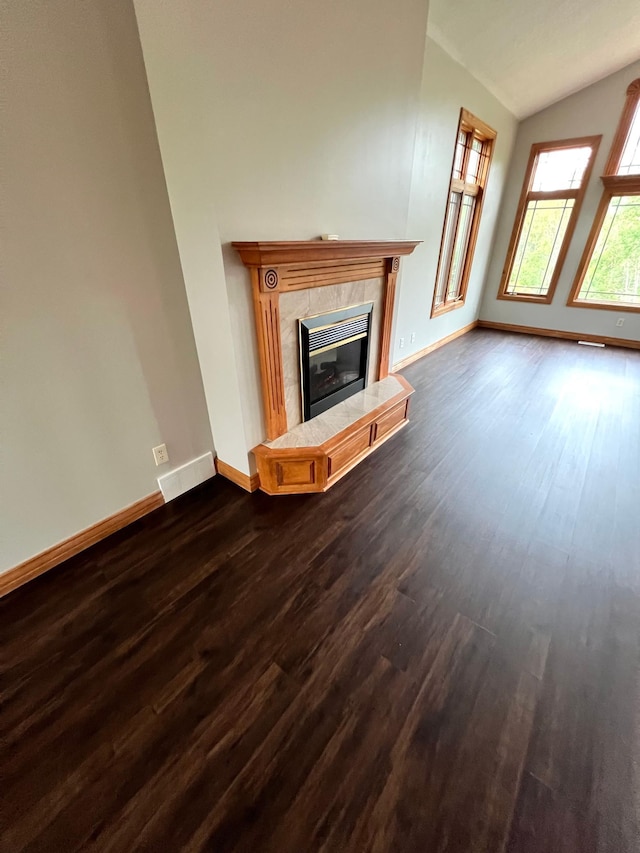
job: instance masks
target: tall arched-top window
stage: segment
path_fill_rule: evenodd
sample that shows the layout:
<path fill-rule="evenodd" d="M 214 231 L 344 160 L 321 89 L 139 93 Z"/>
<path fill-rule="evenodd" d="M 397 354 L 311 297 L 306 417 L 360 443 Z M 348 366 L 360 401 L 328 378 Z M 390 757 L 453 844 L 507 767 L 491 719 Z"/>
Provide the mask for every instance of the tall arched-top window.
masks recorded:
<path fill-rule="evenodd" d="M 568 302 L 572 306 L 589 307 L 601 309 L 640 311 L 640 77 L 628 86 L 625 104 L 602 179 L 604 190 Z"/>
<path fill-rule="evenodd" d="M 601 136 L 593 136 L 537 143 L 532 146 L 501 280 L 498 298 L 547 304 L 552 301 L 588 183 Z"/>

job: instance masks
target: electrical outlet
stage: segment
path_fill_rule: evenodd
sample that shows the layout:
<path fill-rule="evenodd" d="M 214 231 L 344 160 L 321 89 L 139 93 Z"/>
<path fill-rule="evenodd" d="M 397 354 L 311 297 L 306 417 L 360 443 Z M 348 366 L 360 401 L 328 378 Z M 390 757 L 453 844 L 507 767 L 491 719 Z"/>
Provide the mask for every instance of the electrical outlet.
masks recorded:
<path fill-rule="evenodd" d="M 152 450 L 156 466 L 158 466 L 166 463 L 169 461 L 169 457 L 167 449 L 165 443 L 155 447 Z"/>
<path fill-rule="evenodd" d="M 399 340 L 399 349 L 403 349 L 404 347 L 405 341 L 404 337 L 400 337 Z"/>
<path fill-rule="evenodd" d="M 622 327 L 624 324 L 624 318 L 618 318 L 616 322 L 616 326 L 618 327 Z"/>
<path fill-rule="evenodd" d="M 413 332 L 410 335 L 410 343 L 414 343 L 415 342 L 416 334 L 417 333 Z"/>

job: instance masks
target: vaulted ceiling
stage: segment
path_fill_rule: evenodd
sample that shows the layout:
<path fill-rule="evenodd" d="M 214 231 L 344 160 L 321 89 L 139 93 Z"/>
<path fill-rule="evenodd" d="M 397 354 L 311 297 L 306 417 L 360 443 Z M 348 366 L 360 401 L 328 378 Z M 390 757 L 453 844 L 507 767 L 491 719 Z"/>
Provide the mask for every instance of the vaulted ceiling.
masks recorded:
<path fill-rule="evenodd" d="M 519 118 L 523 118 L 640 59 L 640 0 L 481 0 L 430 0 L 428 29 L 430 37 L 462 64 Z"/>

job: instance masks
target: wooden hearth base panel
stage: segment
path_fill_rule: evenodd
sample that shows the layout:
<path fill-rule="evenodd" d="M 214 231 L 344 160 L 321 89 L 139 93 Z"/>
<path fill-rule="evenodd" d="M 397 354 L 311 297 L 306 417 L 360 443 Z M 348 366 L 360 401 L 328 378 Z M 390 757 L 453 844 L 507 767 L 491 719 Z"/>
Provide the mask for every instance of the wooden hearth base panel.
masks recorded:
<path fill-rule="evenodd" d="M 401 386 L 399 393 L 318 446 L 275 448 L 265 444 L 258 445 L 253 451 L 257 462 L 260 489 L 270 495 L 280 495 L 324 492 L 408 423 L 409 399 L 414 390 L 404 377 L 397 377 Z"/>

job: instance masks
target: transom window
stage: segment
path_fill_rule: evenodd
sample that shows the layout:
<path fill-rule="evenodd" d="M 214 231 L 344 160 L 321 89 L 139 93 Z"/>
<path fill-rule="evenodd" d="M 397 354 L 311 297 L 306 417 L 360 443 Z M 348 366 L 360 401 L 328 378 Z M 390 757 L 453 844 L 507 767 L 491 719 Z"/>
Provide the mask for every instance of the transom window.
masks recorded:
<path fill-rule="evenodd" d="M 500 285 L 499 298 L 504 298 L 547 303 L 551 302 L 571 238 L 600 140 L 600 136 L 533 144 Z"/>
<path fill-rule="evenodd" d="M 462 108 L 458 128 L 448 198 L 431 314 L 432 317 L 464 305 L 482 207 L 483 195 L 487 180 L 496 132 Z"/>
<path fill-rule="evenodd" d="M 640 173 L 640 102 L 636 107 L 635 113 L 616 173 L 619 175 L 634 175 Z"/>
<path fill-rule="evenodd" d="M 640 78 L 628 87 L 626 101 L 602 180 L 604 190 L 568 302 L 569 305 L 617 310 L 622 309 L 640 311 Z"/>

